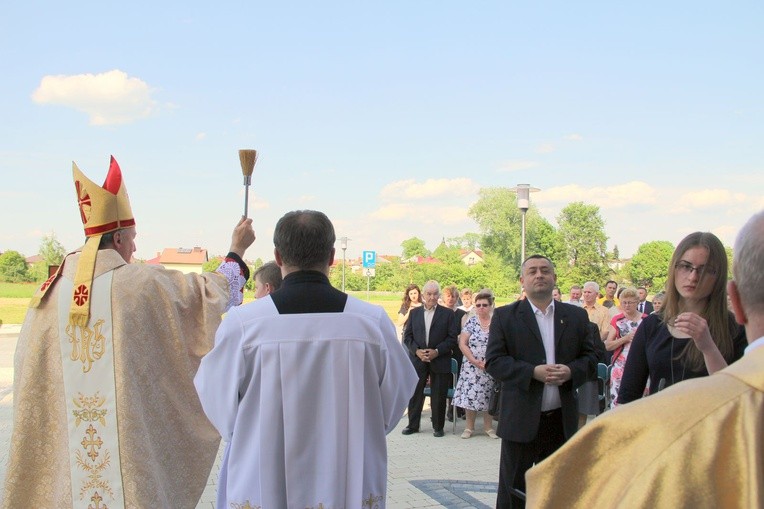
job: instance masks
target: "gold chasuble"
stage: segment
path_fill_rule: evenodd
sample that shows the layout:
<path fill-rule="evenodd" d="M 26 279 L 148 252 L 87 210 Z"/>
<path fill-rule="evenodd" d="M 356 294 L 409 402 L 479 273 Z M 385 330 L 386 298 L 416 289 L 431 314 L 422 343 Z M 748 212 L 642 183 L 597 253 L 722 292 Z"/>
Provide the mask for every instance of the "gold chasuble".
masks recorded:
<path fill-rule="evenodd" d="M 3 500 L 3 508 L 61 508 L 96 509 L 147 508 L 195 508 L 204 488 L 218 449 L 219 436 L 205 416 L 192 381 L 202 358 L 212 347 L 216 330 L 228 305 L 239 305 L 245 279 L 237 262 L 225 260 L 216 273 L 188 274 L 147 265 L 126 263 L 125 254 L 112 249 L 99 249 L 102 237 L 136 226 L 120 167 L 112 156 L 103 187 L 92 182 L 73 163 L 73 175 L 77 201 L 87 241 L 81 252 L 68 255 L 59 270 L 42 285 L 32 300 L 18 339 L 14 363 L 14 422 Z M 105 246 L 119 245 L 108 238 Z"/>
<path fill-rule="evenodd" d="M 526 473 L 528 508 L 693 508 L 747 508 L 764 507 L 764 347 L 758 347 L 725 369 L 710 376 L 681 382 L 658 393 L 607 412 L 585 426 L 554 454 Z"/>
<path fill-rule="evenodd" d="M 30 308 L 18 340 L 14 364 L 14 414 L 13 431 L 2 508 L 195 508 L 205 485 L 218 450 L 219 436 L 205 416 L 192 381 L 202 357 L 212 348 L 215 332 L 230 297 L 227 279 L 218 273 L 191 274 L 138 264 L 127 264 L 115 250 L 100 250 L 95 265 L 90 317 L 85 327 L 71 328 L 69 323 L 70 305 L 79 253 L 68 256 L 58 279 L 37 308 Z"/>

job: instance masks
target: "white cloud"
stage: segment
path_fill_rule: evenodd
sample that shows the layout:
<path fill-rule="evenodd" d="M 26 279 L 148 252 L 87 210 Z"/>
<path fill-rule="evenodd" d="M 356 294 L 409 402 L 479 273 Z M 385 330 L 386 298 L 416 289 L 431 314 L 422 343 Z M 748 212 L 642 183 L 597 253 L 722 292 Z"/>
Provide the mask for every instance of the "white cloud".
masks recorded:
<path fill-rule="evenodd" d="M 645 182 L 635 181 L 626 183 L 609 186 L 584 187 L 577 184 L 573 184 L 545 189 L 536 197 L 532 195 L 531 199 L 545 205 L 557 203 L 562 204 L 578 201 L 597 205 L 604 209 L 622 208 L 637 205 L 653 204 L 657 202 L 657 191 Z"/>
<path fill-rule="evenodd" d="M 525 170 L 534 168 L 539 166 L 539 163 L 537 161 L 523 160 L 517 160 L 513 161 L 509 161 L 502 163 L 497 172 L 509 172 Z"/>
<path fill-rule="evenodd" d="M 468 178 L 456 178 L 452 179 L 429 179 L 423 182 L 418 182 L 412 179 L 397 181 L 387 185 L 380 192 L 380 196 L 383 200 L 410 199 L 417 200 L 444 197 L 469 196 L 475 195 L 480 187 L 477 183 Z"/>
<path fill-rule="evenodd" d="M 262 210 L 270 208 L 269 202 L 261 197 L 256 195 L 250 190 L 248 202 L 248 206 L 249 210 Z M 244 195 L 245 189 L 242 185 L 238 193 L 241 198 L 241 203 L 243 208 L 244 200 Z"/>
<path fill-rule="evenodd" d="M 380 220 L 396 220 L 405 218 L 412 215 L 412 207 L 410 204 L 398 203 L 392 203 L 383 206 L 370 214 L 372 218 Z"/>
<path fill-rule="evenodd" d="M 303 204 L 308 204 L 316 201 L 316 196 L 314 195 L 302 195 L 297 198 L 298 203 Z"/>
<path fill-rule="evenodd" d="M 156 103 L 151 97 L 152 91 L 147 83 L 138 78 L 128 76 L 125 72 L 117 69 L 99 74 L 59 75 L 48 75 L 43 77 L 38 88 L 32 93 L 32 99 L 39 104 L 54 104 L 69 107 L 88 114 L 92 125 L 111 125 L 128 123 L 148 116 L 156 109 Z"/>
<path fill-rule="evenodd" d="M 584 137 L 580 135 L 575 133 L 571 133 L 563 136 L 563 139 L 567 141 L 582 141 Z"/>
<path fill-rule="evenodd" d="M 539 144 L 535 149 L 535 152 L 541 154 L 554 153 L 557 149 L 557 147 L 552 143 L 541 143 L 543 144 Z"/>
<path fill-rule="evenodd" d="M 734 193 L 726 189 L 704 189 L 702 190 L 691 191 L 681 195 L 678 201 L 679 206 L 683 208 L 690 209 L 707 208 L 725 205 L 726 206 L 733 205 L 747 199 L 744 193 Z"/>
<path fill-rule="evenodd" d="M 195 139 L 197 141 L 201 141 L 205 139 L 206 137 L 206 133 L 202 132 L 196 134 Z"/>

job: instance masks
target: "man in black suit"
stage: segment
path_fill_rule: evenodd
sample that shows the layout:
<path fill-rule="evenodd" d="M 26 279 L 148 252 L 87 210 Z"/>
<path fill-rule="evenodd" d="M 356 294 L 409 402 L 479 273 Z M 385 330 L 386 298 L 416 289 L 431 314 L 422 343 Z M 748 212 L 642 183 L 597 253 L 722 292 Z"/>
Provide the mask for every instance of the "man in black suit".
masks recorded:
<path fill-rule="evenodd" d="M 408 406 L 408 426 L 401 432 L 406 436 L 419 431 L 421 414 L 424 402 L 424 390 L 428 375 L 430 379 L 431 395 L 432 423 L 435 437 L 443 437 L 446 407 L 446 398 L 451 376 L 451 354 L 457 340 L 457 328 L 455 315 L 452 310 L 437 304 L 441 289 L 436 281 L 428 281 L 423 288 L 423 306 L 412 309 L 404 330 L 403 341 L 409 352 L 409 356 L 419 378 L 413 395 Z"/>
<path fill-rule="evenodd" d="M 524 507 L 524 500 L 516 496 L 513 490 L 525 491 L 525 471 L 551 454 L 565 442 L 578 428 L 578 413 L 574 390 L 592 376 L 596 368 L 596 357 L 588 326 L 589 320 L 586 312 L 580 307 L 553 301 L 552 290 L 556 283 L 556 276 L 552 262 L 544 256 L 534 255 L 524 261 L 520 280 L 528 298 L 497 308 L 492 318 L 486 355 L 486 371 L 502 384 L 501 409 L 497 433 L 502 440 L 497 508 Z"/>
<path fill-rule="evenodd" d="M 654 311 L 654 307 L 652 302 L 646 300 L 648 292 L 644 286 L 640 286 L 637 290 L 639 298 L 638 309 L 639 311 L 648 315 Z"/>

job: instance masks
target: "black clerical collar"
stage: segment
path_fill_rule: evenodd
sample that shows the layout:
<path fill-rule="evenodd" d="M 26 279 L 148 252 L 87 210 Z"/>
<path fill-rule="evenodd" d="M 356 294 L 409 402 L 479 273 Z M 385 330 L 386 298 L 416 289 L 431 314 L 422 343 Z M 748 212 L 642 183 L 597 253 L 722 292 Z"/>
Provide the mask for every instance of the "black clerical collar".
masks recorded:
<path fill-rule="evenodd" d="M 327 276 L 323 272 L 311 270 L 298 270 L 300 271 L 291 272 L 283 279 L 282 286 L 288 286 L 292 284 L 313 283 L 321 283 L 330 285 L 330 282 Z"/>

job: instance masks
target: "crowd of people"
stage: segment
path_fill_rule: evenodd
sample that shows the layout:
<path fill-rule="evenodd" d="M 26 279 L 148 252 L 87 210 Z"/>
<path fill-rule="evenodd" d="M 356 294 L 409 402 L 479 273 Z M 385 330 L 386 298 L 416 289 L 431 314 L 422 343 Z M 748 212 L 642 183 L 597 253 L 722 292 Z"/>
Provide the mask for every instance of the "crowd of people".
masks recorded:
<path fill-rule="evenodd" d="M 728 264 L 724 245 L 712 233 L 691 233 L 680 242 L 671 259 L 666 287 L 649 301 L 647 288 L 621 287 L 614 281 L 573 285 L 564 303 L 552 260 L 542 255 L 530 255 L 521 266 L 522 295 L 517 301 L 498 307 L 491 289 L 472 290 L 432 281 L 406 286 L 398 315 L 401 337 L 384 310 L 332 288 L 327 275 L 335 256 L 333 224 L 323 212 L 306 210 L 287 212 L 273 229 L 274 260 L 254 273 L 256 301 L 241 307 L 243 287 L 250 273 L 242 257 L 256 239 L 251 219 L 241 218 L 233 229 L 230 251 L 214 273 L 187 274 L 130 263 L 137 231 L 121 171 L 113 157 L 104 186 L 96 185 L 74 165 L 73 174 L 86 241 L 37 291 L 18 339 L 14 374 L 14 424 L 2 507 L 195 507 L 211 470 L 221 437 L 226 444 L 218 484 L 218 508 L 385 507 L 387 480 L 387 436 L 408 411 L 403 436 L 420 433 L 425 397 L 429 393 L 433 436 L 443 438 L 446 419 L 466 417 L 462 439 L 472 439 L 480 412 L 484 435 L 502 442 L 496 507 L 616 507 L 617 506 L 762 507 L 764 501 L 764 211 L 745 224 L 735 243 L 734 280 L 727 282 Z M 613 409 L 587 424 L 602 409 L 596 370 L 598 362 L 610 365 L 608 385 Z M 498 410 L 491 416 L 488 406 L 496 396 Z"/>

